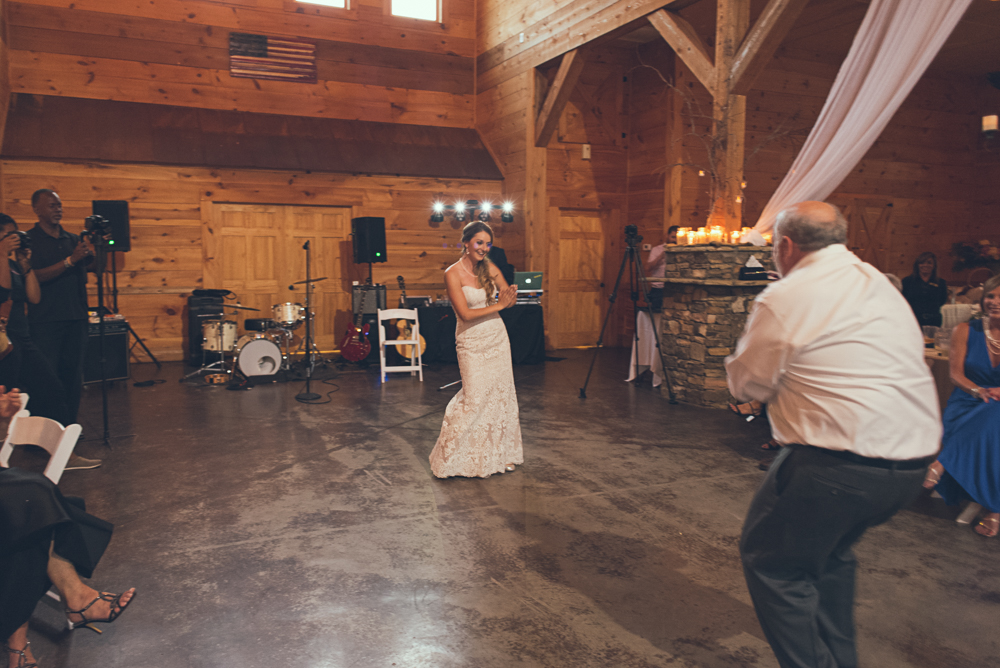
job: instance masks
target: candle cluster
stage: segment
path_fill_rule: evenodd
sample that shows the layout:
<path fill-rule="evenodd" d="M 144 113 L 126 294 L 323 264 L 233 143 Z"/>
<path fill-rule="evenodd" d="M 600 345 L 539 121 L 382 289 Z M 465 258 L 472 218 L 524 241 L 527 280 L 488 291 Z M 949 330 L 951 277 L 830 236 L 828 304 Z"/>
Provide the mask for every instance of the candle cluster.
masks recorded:
<path fill-rule="evenodd" d="M 696 228 L 680 227 L 677 232 L 677 245 L 690 245 L 714 243 L 721 244 L 725 243 L 732 244 L 739 244 L 742 237 L 749 232 L 751 228 L 743 226 L 742 230 L 727 232 L 724 226 L 717 225 L 713 226 Z M 768 233 L 763 236 L 770 243 L 772 236 Z"/>

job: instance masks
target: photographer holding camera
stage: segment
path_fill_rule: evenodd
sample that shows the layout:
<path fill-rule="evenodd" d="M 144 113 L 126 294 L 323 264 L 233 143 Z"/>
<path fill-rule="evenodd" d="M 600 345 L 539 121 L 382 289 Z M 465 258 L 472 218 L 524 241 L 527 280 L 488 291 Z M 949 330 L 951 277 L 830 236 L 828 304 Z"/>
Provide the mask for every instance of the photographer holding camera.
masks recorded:
<path fill-rule="evenodd" d="M 41 287 L 41 301 L 29 305 L 29 323 L 33 342 L 48 360 L 60 381 L 66 398 L 66 412 L 64 424 L 76 423 L 82 393 L 84 353 L 88 329 L 88 310 L 86 288 L 88 270 L 96 270 L 93 245 L 86 239 L 68 232 L 61 226 L 62 204 L 58 195 L 50 189 L 39 189 L 32 194 L 32 207 L 39 221 L 28 233 L 31 243 L 31 263 Z M 98 460 L 86 460 L 90 464 L 73 466 L 72 468 L 95 468 L 102 463 Z"/>

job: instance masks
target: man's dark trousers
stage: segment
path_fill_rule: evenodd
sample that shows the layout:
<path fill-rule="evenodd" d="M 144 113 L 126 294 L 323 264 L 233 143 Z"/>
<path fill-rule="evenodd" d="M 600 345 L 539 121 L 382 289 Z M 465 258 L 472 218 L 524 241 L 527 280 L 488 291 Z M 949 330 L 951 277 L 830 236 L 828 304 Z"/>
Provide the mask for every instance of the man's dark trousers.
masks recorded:
<path fill-rule="evenodd" d="M 888 469 L 845 460 L 818 448 L 794 445 L 782 449 L 753 500 L 744 523 L 740 550 L 746 581 L 762 628 L 782 668 L 852 668 L 857 666 L 853 613 L 855 578 L 855 558 L 851 547 L 868 528 L 883 523 L 918 497 L 927 467 Z"/>
<path fill-rule="evenodd" d="M 48 322 L 30 324 L 32 337 L 37 347 L 48 360 L 59 379 L 65 393 L 68 424 L 78 422 L 78 412 L 81 399 L 83 382 L 83 366 L 88 324 L 87 319 Z"/>

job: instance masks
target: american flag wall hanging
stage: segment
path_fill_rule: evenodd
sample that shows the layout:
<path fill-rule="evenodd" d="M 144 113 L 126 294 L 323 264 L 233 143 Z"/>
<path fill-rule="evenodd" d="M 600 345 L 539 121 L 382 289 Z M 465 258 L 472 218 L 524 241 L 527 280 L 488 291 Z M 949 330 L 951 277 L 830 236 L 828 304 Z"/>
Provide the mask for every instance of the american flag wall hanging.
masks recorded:
<path fill-rule="evenodd" d="M 230 70 L 231 76 L 247 78 L 309 83 L 317 83 L 316 54 L 316 43 L 306 40 L 291 38 L 280 38 L 244 33 L 230 33 L 229 40 Z"/>

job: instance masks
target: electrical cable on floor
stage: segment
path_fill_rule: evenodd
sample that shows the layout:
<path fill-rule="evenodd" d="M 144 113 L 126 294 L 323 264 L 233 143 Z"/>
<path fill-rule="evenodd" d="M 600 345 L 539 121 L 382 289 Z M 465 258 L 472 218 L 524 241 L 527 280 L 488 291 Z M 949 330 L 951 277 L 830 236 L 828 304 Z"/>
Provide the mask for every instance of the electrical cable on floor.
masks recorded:
<path fill-rule="evenodd" d="M 334 387 L 334 389 L 326 393 L 326 401 L 310 401 L 297 398 L 295 399 L 301 403 L 312 405 L 319 405 L 333 402 L 332 401 L 331 395 L 341 389 L 336 383 L 331 382 L 331 379 L 326 379 L 319 382 L 325 385 L 329 385 Z"/>

